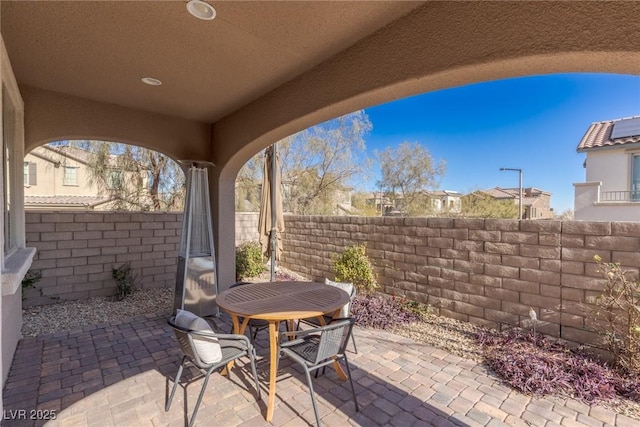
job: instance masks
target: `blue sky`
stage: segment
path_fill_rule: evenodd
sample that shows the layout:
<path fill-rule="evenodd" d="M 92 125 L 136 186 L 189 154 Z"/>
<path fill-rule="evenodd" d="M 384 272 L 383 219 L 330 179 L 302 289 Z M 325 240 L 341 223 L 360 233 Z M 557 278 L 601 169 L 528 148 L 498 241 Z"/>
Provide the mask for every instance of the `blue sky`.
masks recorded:
<path fill-rule="evenodd" d="M 573 182 L 585 182 L 585 172 L 583 168 L 584 154 L 576 154 L 576 147 L 589 126 L 593 122 L 640 115 L 640 76 L 604 74 L 557 74 L 503 80 L 471 85 L 419 95 L 365 109 L 373 125 L 373 131 L 365 137 L 368 153 L 407 141 L 425 145 L 436 160 L 443 159 L 447 162 L 446 176 L 440 181 L 440 189 L 454 190 L 465 193 L 477 189 L 518 186 L 518 172 L 499 172 L 500 167 L 523 168 L 523 186 L 539 188 L 551 192 L 551 205 L 557 213 L 573 208 Z M 375 190 L 375 178 L 366 190 Z"/>

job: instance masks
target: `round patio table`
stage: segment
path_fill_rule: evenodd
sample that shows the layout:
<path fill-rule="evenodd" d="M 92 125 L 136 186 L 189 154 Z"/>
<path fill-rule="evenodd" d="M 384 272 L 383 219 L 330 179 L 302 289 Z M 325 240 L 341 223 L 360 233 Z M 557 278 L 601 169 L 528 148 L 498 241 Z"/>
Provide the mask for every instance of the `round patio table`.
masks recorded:
<path fill-rule="evenodd" d="M 277 326 L 279 322 L 314 317 L 320 318 L 323 323 L 323 315 L 327 314 L 336 315 L 343 306 L 349 302 L 350 297 L 346 292 L 336 287 L 314 282 L 266 282 L 240 286 L 225 290 L 217 296 L 216 301 L 219 307 L 230 314 L 233 322 L 234 333 L 243 334 L 250 319 L 261 319 L 269 322 L 270 361 L 269 392 L 266 420 L 271 422 L 273 415 L 275 402 L 276 366 L 278 347 L 278 335 Z M 336 361 L 333 366 L 342 380 L 348 379 Z M 239 317 L 244 318 L 241 324 Z"/>

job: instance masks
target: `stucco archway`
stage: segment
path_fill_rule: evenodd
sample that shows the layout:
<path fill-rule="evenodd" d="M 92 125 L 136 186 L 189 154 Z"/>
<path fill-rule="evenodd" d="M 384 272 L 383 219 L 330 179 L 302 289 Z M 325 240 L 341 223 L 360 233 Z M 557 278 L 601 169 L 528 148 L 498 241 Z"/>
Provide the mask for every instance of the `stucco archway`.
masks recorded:
<path fill-rule="evenodd" d="M 80 75 L 78 81 L 68 79 L 63 73 L 43 75 L 30 74 L 39 59 L 22 52 L 20 42 L 27 44 L 38 37 L 22 37 L 20 23 L 10 19 L 28 20 L 40 8 L 16 3 L 3 6 L 3 35 L 8 41 L 10 60 L 14 51 L 19 58 L 16 75 L 25 101 L 26 149 L 61 135 L 96 135 L 103 139 L 134 141 L 143 146 L 170 154 L 173 158 L 209 160 L 216 164 L 211 178 L 221 281 L 231 283 L 234 277 L 233 184 L 238 170 L 251 155 L 281 138 L 318 123 L 351 111 L 414 94 L 472 83 L 518 76 L 564 72 L 598 72 L 640 74 L 639 2 L 427 2 L 396 13 L 391 20 L 369 23 L 359 37 L 339 46 L 323 57 L 316 50 L 313 65 L 267 81 L 251 82 L 263 88 L 223 106 L 215 104 L 215 94 L 211 94 L 211 109 L 223 112 L 207 121 L 184 117 L 184 102 L 193 88 L 190 67 L 168 68 L 184 80 L 163 98 L 138 89 L 121 76 L 100 74 L 106 87 L 127 88 L 134 93 L 118 92 L 119 99 L 109 94 L 99 98 L 91 75 Z M 84 10 L 54 10 L 66 5 L 49 5 L 40 10 L 60 13 L 65 29 L 81 28 L 87 32 Z M 178 23 L 188 25 L 181 10 L 168 3 L 158 4 L 144 11 L 160 18 L 172 17 L 178 30 L 176 37 L 186 35 Z M 103 45 L 122 55 L 117 64 L 130 66 L 131 53 L 108 34 L 92 34 L 95 41 L 107 40 Z M 125 18 L 118 2 L 99 6 L 113 10 L 103 24 L 116 28 Z M 48 13 L 39 13 L 29 31 L 47 31 Z M 229 9 L 230 20 L 248 16 L 241 9 L 259 6 L 239 3 L 236 16 Z M 60 63 L 41 63 L 42 68 L 65 69 L 63 57 Z M 291 20 L 300 20 L 299 9 L 288 10 Z M 182 59 L 184 48 L 166 52 Z M 191 59 L 197 62 L 204 56 L 195 50 Z M 206 30 L 224 33 L 225 25 Z M 44 55 L 42 61 L 54 61 L 58 59 Z M 77 54 L 91 56 L 88 49 Z M 198 117 L 207 117 L 207 111 L 201 111 Z M 299 34 L 291 33 L 291 42 Z M 122 71 L 140 73 L 130 68 Z"/>

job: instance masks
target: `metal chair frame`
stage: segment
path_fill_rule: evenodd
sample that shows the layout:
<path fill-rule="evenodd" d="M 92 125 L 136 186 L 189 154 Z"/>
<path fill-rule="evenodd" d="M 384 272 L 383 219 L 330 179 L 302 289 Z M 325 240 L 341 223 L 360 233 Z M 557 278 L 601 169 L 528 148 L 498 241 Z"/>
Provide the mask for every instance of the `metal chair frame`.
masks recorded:
<path fill-rule="evenodd" d="M 249 339 L 245 335 L 211 333 L 192 330 L 178 326 L 175 322 L 175 315 L 168 320 L 169 325 L 173 330 L 184 354 L 178 371 L 168 400 L 165 406 L 165 411 L 169 411 L 176 390 L 181 378 L 185 364 L 189 362 L 194 366 L 205 376 L 204 381 L 193 412 L 188 424 L 189 427 L 193 425 L 207 385 L 211 373 L 218 369 L 225 368 L 229 362 L 234 361 L 244 356 L 249 356 L 251 368 L 254 377 L 257 394 L 257 400 L 260 400 L 260 389 L 255 361 L 255 350 Z M 203 362 L 195 348 L 193 340 L 198 336 L 217 338 L 222 350 L 222 358 L 220 361 L 210 364 Z"/>
<path fill-rule="evenodd" d="M 322 326 L 317 318 L 309 318 L 305 319 L 299 319 L 297 326 L 298 330 L 301 322 L 302 323 L 315 327 Z M 351 308 L 356 295 L 357 294 L 357 290 L 355 285 L 353 285 L 353 289 L 350 296 L 349 307 L 349 317 L 351 314 Z M 358 354 L 357 348 L 354 335 L 351 333 L 351 339 L 353 346 L 355 354 Z M 334 319 L 329 315 L 324 315 L 325 324 L 333 323 Z"/>
<path fill-rule="evenodd" d="M 308 330 L 300 330 L 280 333 L 282 337 L 287 337 L 292 340 L 281 342 L 278 354 L 287 356 L 300 365 L 304 369 L 310 393 L 316 421 L 318 427 L 321 425 L 317 409 L 316 399 L 311 377 L 312 372 L 329 365 L 343 358 L 347 369 L 347 375 L 350 383 L 356 411 L 360 411 L 345 349 L 355 321 L 352 317 L 346 319 L 335 319 L 331 324 Z"/>

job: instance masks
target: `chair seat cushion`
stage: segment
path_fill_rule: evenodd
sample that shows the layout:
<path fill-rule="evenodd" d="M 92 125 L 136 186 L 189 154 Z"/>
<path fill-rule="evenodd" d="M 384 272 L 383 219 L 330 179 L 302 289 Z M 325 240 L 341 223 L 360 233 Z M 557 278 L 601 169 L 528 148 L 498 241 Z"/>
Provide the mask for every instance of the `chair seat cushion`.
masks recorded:
<path fill-rule="evenodd" d="M 192 334 L 194 349 L 201 361 L 207 364 L 211 364 L 219 362 L 222 358 L 222 351 L 218 338 Z M 175 319 L 175 322 L 179 327 L 193 331 L 214 334 L 213 330 L 206 320 L 188 311 L 178 309 Z"/>

